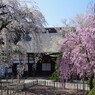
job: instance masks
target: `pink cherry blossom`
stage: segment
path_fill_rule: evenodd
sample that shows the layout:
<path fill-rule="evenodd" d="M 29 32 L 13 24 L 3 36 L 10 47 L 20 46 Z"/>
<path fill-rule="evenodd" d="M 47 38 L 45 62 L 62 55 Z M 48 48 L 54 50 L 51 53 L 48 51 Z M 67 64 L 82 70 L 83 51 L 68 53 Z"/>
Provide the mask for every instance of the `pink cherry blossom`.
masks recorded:
<path fill-rule="evenodd" d="M 90 74 L 94 72 L 95 72 L 95 15 L 91 14 L 89 14 L 85 16 L 85 20 L 87 23 L 88 24 L 83 27 L 79 26 L 76 27 L 75 25 L 75 27 L 76 31 L 74 32 L 68 32 L 63 39 L 62 43 L 61 44 L 61 49 L 63 53 L 62 59 L 59 67 L 60 73 L 60 77 L 61 75 L 62 80 L 70 78 L 73 75 L 80 75 L 80 77 L 84 76 L 84 73 L 90 73 Z"/>

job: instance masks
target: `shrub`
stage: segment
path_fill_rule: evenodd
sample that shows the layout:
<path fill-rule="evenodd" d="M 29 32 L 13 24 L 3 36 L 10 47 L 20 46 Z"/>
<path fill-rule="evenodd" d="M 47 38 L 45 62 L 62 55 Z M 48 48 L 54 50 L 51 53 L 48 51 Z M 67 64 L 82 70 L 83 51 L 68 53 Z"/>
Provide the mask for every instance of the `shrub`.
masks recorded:
<path fill-rule="evenodd" d="M 51 79 L 55 81 L 58 81 L 59 79 L 58 71 L 56 69 L 56 72 L 55 70 L 50 78 Z"/>
<path fill-rule="evenodd" d="M 93 78 L 93 85 L 95 88 L 95 78 Z M 86 84 L 87 83 L 89 86 L 90 84 L 90 80 L 87 80 Z"/>
<path fill-rule="evenodd" d="M 88 95 L 95 95 L 95 86 L 89 93 Z"/>

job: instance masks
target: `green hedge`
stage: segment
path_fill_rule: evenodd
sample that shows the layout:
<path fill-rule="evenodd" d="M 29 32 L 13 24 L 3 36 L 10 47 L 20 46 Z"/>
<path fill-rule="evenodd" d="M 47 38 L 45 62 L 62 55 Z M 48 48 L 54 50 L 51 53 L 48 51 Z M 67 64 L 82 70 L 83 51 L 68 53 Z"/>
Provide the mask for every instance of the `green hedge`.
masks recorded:
<path fill-rule="evenodd" d="M 55 81 L 58 81 L 59 79 L 58 71 L 54 71 L 56 72 L 53 72 L 52 76 L 49 78 Z"/>
<path fill-rule="evenodd" d="M 93 78 L 93 85 L 95 88 L 95 78 Z M 90 84 L 90 80 L 87 80 L 86 84 L 87 83 L 89 86 Z"/>
<path fill-rule="evenodd" d="M 88 95 L 95 95 L 95 86 L 89 93 Z"/>

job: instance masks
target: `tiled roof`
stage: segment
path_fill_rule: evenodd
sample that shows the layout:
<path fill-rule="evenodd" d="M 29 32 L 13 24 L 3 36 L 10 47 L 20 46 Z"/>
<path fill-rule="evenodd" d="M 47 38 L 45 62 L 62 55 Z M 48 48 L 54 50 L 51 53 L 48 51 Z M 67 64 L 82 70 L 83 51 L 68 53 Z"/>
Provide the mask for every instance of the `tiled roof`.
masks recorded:
<path fill-rule="evenodd" d="M 23 42 L 20 41 L 18 44 L 22 45 L 27 51 L 27 52 L 36 53 L 51 52 L 49 53 L 54 52 L 59 52 L 60 51 L 60 47 L 59 42 L 62 38 L 62 34 L 59 32 L 61 31 L 59 31 L 54 28 L 46 28 L 46 31 L 42 33 L 36 33 L 36 35 L 29 34 L 29 38 L 30 36 L 32 40 L 31 40 L 27 42 L 27 41 L 23 43 Z"/>

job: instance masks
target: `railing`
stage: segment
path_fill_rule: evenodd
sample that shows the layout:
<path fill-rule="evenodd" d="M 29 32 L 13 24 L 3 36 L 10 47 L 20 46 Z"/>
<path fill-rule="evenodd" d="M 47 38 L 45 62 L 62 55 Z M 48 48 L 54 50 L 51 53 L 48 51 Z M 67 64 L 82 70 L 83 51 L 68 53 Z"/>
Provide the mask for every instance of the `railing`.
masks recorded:
<path fill-rule="evenodd" d="M 38 80 L 38 85 L 48 86 L 53 87 L 66 89 L 77 90 L 89 90 L 89 86 L 87 84 L 77 83 L 68 83 L 56 82 L 43 80 Z"/>
<path fill-rule="evenodd" d="M 4 79 L 4 81 L 0 83 L 0 95 L 16 95 L 16 93 L 20 92 L 25 89 L 31 87 L 35 85 L 37 85 L 37 81 L 35 80 L 30 83 L 29 81 L 29 83 L 25 83 L 21 81 L 17 80 L 9 81 L 11 80 L 7 80 L 5 81 Z M 22 93 L 22 95 L 23 95 L 23 94 Z"/>
<path fill-rule="evenodd" d="M 11 80 L 6 80 L 5 84 L 4 82 L 1 82 L 0 85 L 0 95 L 28 95 L 30 94 L 26 94 L 28 93 L 24 91 L 29 88 L 36 85 L 41 86 L 46 86 L 51 87 L 64 89 L 79 90 L 89 90 L 89 88 L 87 84 L 85 84 L 79 83 L 81 84 L 75 83 L 64 83 L 66 84 L 59 82 L 55 82 L 47 80 L 31 80 L 28 82 L 24 81 L 20 80 L 22 81 L 17 80 L 9 81 Z M 23 90 L 24 92 L 22 92 Z"/>

